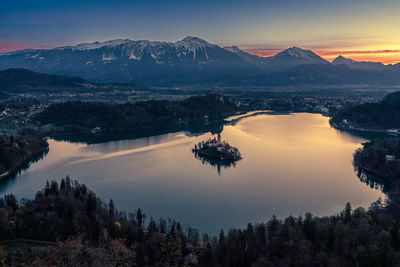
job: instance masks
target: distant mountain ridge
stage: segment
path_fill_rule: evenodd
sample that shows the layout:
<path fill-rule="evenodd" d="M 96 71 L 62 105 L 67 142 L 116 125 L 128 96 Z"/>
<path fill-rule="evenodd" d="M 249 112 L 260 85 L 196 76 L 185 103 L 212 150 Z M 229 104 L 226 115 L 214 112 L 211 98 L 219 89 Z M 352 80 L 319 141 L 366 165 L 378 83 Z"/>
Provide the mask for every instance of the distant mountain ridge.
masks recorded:
<path fill-rule="evenodd" d="M 300 48 L 296 47 L 292 47 L 278 53 L 270 58 L 270 63 L 274 68 L 276 70 L 284 70 L 294 66 L 310 64 L 329 64 L 331 63 L 322 58 L 310 50 L 304 50 Z"/>
<path fill-rule="evenodd" d="M 15 69 L 8 69 L 4 71 L 0 71 L 0 89 L 7 91 L 14 91 L 14 89 L 18 88 L 18 91 L 23 91 L 24 88 L 44 88 L 49 87 L 72 88 L 81 87 L 85 86 L 90 83 L 81 78 L 73 77 L 67 77 L 59 75 L 45 74 L 40 73 L 21 68 Z"/>
<path fill-rule="evenodd" d="M 400 64 L 388 66 L 379 63 L 361 62 L 352 61 L 343 57 L 336 59 L 331 63 L 309 50 L 293 47 L 284 50 L 271 57 L 265 58 L 250 54 L 235 46 L 227 47 L 221 47 L 196 37 L 189 36 L 177 42 L 167 42 L 140 40 L 119 39 L 103 42 L 85 43 L 72 46 L 64 46 L 51 49 L 29 49 L 0 54 L 0 69 L 17 68 L 25 68 L 39 72 L 72 76 L 78 76 L 93 82 L 132 82 L 152 86 L 176 85 L 200 83 L 213 81 L 222 82 L 239 80 L 257 84 L 267 76 L 271 79 L 277 75 L 276 73 L 293 72 L 293 66 L 301 73 L 305 72 L 302 68 L 312 71 L 306 65 L 326 65 L 322 69 L 327 72 L 338 70 L 333 66 L 344 65 L 350 67 L 350 75 L 353 70 L 373 72 L 388 71 L 400 71 Z M 300 81 L 305 83 L 309 82 L 316 83 L 314 74 L 308 82 L 306 77 L 291 80 L 295 83 Z M 398 82 L 395 78 L 390 77 L 387 82 Z M 251 81 L 251 77 L 256 77 L 256 81 Z M 337 77 L 339 84 L 342 77 Z"/>
<path fill-rule="evenodd" d="M 248 63 L 260 66 L 267 64 L 270 60 L 270 58 L 260 57 L 256 55 L 253 55 L 240 49 L 239 47 L 235 46 L 227 46 L 222 48 L 224 48 L 224 49 L 233 53 L 234 53 L 239 56 Z"/>
<path fill-rule="evenodd" d="M 344 57 L 340 55 L 332 61 L 332 64 L 335 65 L 343 64 L 348 66 L 353 69 L 363 70 L 368 71 L 377 71 L 392 70 L 396 70 L 396 65 L 390 65 L 386 66 L 383 64 L 379 62 L 373 62 L 357 61 L 350 59 Z"/>
<path fill-rule="evenodd" d="M 167 84 L 187 82 L 194 82 L 215 77 L 221 75 L 229 75 L 237 72 L 250 71 L 255 67 L 245 61 L 239 56 L 218 46 L 195 37 L 187 37 L 175 43 L 151 41 L 114 40 L 101 43 L 97 42 L 72 46 L 57 47 L 52 49 L 24 50 L 0 55 L 0 69 L 15 68 L 25 68 L 40 72 L 73 76 L 78 75 L 88 80 L 98 82 L 139 82 L 143 84 Z"/>
<path fill-rule="evenodd" d="M 31 92 L 40 91 L 44 91 L 48 93 L 60 91 L 79 91 L 108 90 L 120 88 L 127 90 L 135 88 L 134 84 L 125 85 L 109 84 L 97 84 L 91 83 L 81 78 L 75 77 L 71 77 L 60 75 L 47 74 L 35 72 L 27 69 L 17 68 L 11 68 L 0 72 L 0 91 L 5 91 L 11 93 Z"/>
<path fill-rule="evenodd" d="M 335 58 L 332 62 L 332 64 L 337 65 L 342 64 L 346 64 L 346 65 L 350 64 L 357 63 L 357 61 L 343 57 L 344 56 L 340 55 L 339 56 Z"/>

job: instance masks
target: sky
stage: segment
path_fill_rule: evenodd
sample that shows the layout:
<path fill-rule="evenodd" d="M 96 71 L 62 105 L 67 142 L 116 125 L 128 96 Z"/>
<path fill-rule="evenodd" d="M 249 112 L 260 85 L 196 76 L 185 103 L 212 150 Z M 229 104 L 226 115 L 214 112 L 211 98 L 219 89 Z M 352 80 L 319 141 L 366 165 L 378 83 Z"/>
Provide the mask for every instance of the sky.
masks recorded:
<path fill-rule="evenodd" d="M 289 47 L 296 46 L 312 50 L 329 61 L 340 55 L 357 60 L 378 61 L 388 64 L 400 62 L 400 0 L 282 0 L 278 1 L 262 0 L 102 0 L 0 0 L 0 52 L 29 48 L 50 48 L 63 45 L 71 45 L 85 42 L 102 41 L 119 38 L 137 40 L 177 41 L 187 36 L 196 36 L 220 45 L 236 45 L 248 52 L 262 56 L 269 56 Z"/>

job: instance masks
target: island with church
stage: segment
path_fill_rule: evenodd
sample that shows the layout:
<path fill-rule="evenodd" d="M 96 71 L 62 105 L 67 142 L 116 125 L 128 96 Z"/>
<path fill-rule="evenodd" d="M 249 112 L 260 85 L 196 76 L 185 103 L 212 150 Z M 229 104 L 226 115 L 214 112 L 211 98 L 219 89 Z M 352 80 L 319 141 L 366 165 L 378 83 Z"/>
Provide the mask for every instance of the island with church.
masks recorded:
<path fill-rule="evenodd" d="M 222 161 L 231 162 L 240 160 L 242 157 L 238 149 L 230 145 L 225 141 L 221 141 L 221 136 L 219 133 L 217 138 L 210 138 L 206 141 L 203 141 L 196 144 L 192 150 L 194 153 L 201 157 L 214 159 Z"/>

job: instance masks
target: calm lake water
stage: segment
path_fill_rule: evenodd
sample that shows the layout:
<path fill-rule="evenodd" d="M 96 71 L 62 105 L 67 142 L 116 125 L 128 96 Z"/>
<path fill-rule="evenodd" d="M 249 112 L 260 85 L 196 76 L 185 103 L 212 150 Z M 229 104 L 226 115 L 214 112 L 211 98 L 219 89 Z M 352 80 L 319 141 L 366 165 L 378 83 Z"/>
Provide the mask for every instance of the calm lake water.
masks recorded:
<path fill-rule="evenodd" d="M 258 115 L 244 118 L 224 126 L 221 137 L 232 145 L 238 147 L 243 157 L 235 166 L 219 168 L 196 158 L 190 150 L 195 144 L 212 136 L 211 133 L 194 136 L 184 132 L 179 132 L 129 140 L 115 141 L 91 145 L 51 140 L 49 153 L 41 160 L 33 164 L 26 170 L 0 187 L 0 194 L 13 193 L 19 198 L 26 197 L 33 197 L 37 191 L 44 187 L 46 180 L 53 179 L 59 180 L 67 175 L 85 184 L 107 202 L 112 198 L 118 208 L 130 212 L 140 207 L 148 216 L 172 218 L 205 232 L 216 234 L 221 228 L 228 229 L 232 227 L 246 227 L 247 223 L 266 221 L 274 214 L 280 218 L 290 215 L 299 215 L 309 211 L 316 215 L 329 215 L 337 213 L 344 208 L 346 202 L 350 202 L 354 208 L 360 206 L 366 207 L 383 194 L 378 189 L 372 189 L 360 181 L 355 174 L 352 165 L 352 153 L 366 140 L 334 129 L 329 126 L 328 118 L 318 114 L 297 113 L 285 115 Z"/>

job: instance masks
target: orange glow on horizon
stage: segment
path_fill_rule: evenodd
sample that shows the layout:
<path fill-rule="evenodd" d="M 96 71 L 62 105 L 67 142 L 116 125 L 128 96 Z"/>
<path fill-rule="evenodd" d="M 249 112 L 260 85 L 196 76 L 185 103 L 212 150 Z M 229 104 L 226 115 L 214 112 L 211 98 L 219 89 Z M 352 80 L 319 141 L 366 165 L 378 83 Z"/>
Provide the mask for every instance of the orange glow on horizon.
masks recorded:
<path fill-rule="evenodd" d="M 347 58 L 358 61 L 379 62 L 386 64 L 393 64 L 400 63 L 400 50 L 378 50 L 374 51 L 373 50 L 369 51 L 313 51 L 317 54 L 323 58 L 331 62 L 337 57 L 341 55 Z M 245 49 L 245 51 L 253 55 L 256 55 L 262 57 L 270 57 L 275 55 L 285 49 L 277 50 L 250 49 Z"/>

